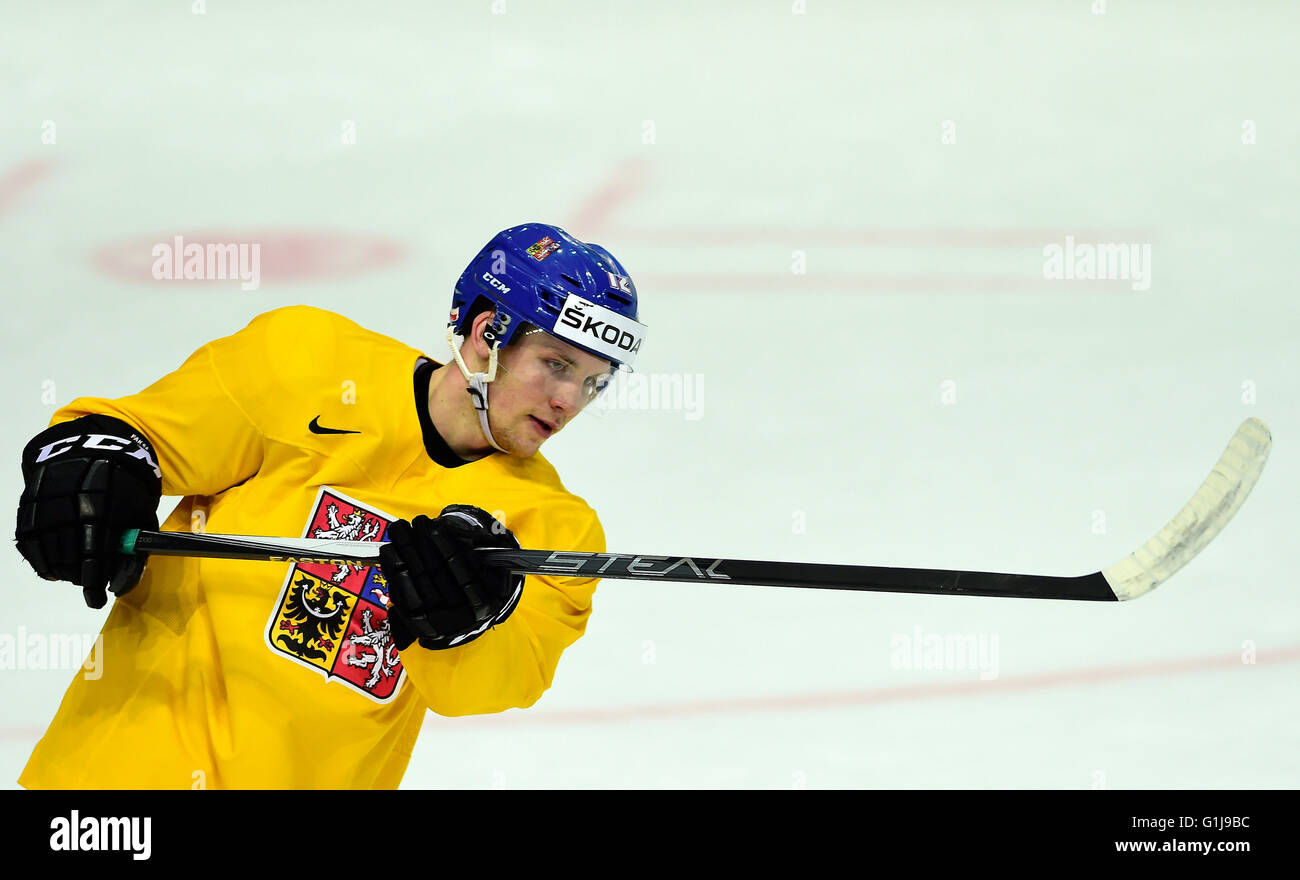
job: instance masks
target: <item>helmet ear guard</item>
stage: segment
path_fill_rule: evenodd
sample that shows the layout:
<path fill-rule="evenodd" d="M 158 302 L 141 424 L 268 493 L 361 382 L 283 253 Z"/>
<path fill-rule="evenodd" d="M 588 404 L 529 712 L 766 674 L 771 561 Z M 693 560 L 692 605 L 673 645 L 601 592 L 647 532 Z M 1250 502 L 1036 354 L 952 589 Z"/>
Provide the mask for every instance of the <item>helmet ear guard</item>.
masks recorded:
<path fill-rule="evenodd" d="M 495 302 L 487 296 L 480 295 L 474 299 L 472 306 L 466 310 L 454 310 L 448 323 L 448 329 L 457 335 L 468 338 L 471 332 L 474 321 L 485 312 L 493 312 L 492 317 L 484 331 L 484 337 L 490 344 L 495 342 L 502 346 L 509 343 L 514 332 L 525 322 L 503 304 Z"/>

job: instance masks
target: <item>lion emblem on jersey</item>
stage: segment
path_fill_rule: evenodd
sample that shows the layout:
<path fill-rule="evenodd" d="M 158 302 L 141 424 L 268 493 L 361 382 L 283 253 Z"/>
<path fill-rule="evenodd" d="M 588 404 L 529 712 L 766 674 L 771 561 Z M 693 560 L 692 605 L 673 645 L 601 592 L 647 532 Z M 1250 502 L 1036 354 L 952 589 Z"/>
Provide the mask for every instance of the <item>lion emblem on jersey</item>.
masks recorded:
<path fill-rule="evenodd" d="M 328 682 L 337 682 L 381 703 L 395 697 L 404 674 L 387 618 L 387 585 L 378 566 L 299 563 L 292 565 L 268 625 L 265 643 L 274 653 L 322 673 Z M 396 519 L 328 488 L 321 488 L 304 531 L 304 537 L 368 541 L 383 541 L 389 523 Z"/>
<path fill-rule="evenodd" d="M 383 530 L 383 521 L 359 509 L 355 509 L 348 513 L 344 521 L 340 521 L 338 505 L 331 503 L 326 506 L 327 527 L 311 529 L 312 538 L 369 541 L 376 540 Z M 341 583 L 349 574 L 363 570 L 364 566 L 339 565 L 331 578 L 332 583 Z"/>

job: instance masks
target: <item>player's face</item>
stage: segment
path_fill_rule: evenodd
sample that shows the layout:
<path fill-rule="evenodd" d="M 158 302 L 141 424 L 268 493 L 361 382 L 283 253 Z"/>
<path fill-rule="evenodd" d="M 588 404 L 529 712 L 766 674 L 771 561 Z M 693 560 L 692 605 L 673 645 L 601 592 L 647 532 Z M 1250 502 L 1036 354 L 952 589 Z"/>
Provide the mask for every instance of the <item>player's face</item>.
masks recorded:
<path fill-rule="evenodd" d="M 544 442 L 560 430 L 589 404 L 612 377 L 612 364 L 546 333 L 535 330 L 515 339 L 500 351 L 497 376 L 489 388 L 489 417 L 493 435 L 501 446 L 515 455 L 528 456 L 536 452 Z"/>

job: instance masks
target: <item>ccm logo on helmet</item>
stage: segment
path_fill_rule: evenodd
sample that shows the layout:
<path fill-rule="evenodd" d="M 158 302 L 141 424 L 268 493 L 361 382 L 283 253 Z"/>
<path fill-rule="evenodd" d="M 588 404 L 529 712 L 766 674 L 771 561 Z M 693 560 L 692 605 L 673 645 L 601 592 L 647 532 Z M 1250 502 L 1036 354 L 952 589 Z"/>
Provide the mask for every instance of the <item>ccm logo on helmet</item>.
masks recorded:
<path fill-rule="evenodd" d="M 482 278 L 487 281 L 490 285 L 501 293 L 506 294 L 510 292 L 510 288 L 505 283 L 498 279 L 488 272 L 484 272 Z"/>
<path fill-rule="evenodd" d="M 634 320 L 574 295 L 570 295 L 562 308 L 554 330 L 557 335 L 567 338 L 621 361 L 630 362 L 634 354 L 638 352 L 644 336 L 645 327 Z"/>

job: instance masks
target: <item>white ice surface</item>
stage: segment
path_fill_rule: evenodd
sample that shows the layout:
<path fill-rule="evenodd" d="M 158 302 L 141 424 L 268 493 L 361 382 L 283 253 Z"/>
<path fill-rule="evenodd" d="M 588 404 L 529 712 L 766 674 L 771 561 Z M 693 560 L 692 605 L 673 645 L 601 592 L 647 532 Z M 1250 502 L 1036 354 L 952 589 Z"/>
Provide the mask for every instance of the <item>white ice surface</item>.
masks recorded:
<path fill-rule="evenodd" d="M 555 222 L 618 253 L 638 284 L 649 334 L 639 371 L 703 377 L 701 407 L 585 414 L 545 448 L 570 488 L 600 511 L 611 550 L 1073 574 L 1109 566 L 1150 538 L 1190 497 L 1243 417 L 1259 416 L 1273 429 L 1274 452 L 1255 492 L 1223 534 L 1170 582 L 1136 603 L 1097 604 L 606 582 L 585 635 L 563 658 L 553 687 L 534 708 L 474 719 L 429 718 L 404 783 L 412 787 L 1295 787 L 1300 779 L 1300 597 L 1288 550 L 1296 534 L 1297 332 L 1300 63 L 1294 50 L 1297 7 L 1278 3 L 1087 4 L 866 4 L 810 0 L 802 16 L 787 3 L 569 3 L 458 4 L 252 3 L 87 3 L 10 5 L 0 32 L 0 260 L 5 280 L 2 497 L 19 497 L 18 451 L 53 411 L 42 398 L 130 394 L 177 365 L 196 347 L 276 305 L 314 303 L 438 354 L 451 283 L 492 231 L 530 219 Z M 222 228 L 343 232 L 395 241 L 405 257 L 385 270 L 313 282 L 182 286 L 118 280 L 98 269 L 93 255 L 122 242 Z M 72 590 L 39 581 L 13 551 L 1 557 L 0 632 L 96 632 L 101 620 Z M 72 673 L 0 669 L 0 781 L 12 785 Z M 1070 236 L 1152 245 L 1151 288 L 1044 280 L 1042 247 Z M 891 645 L 918 632 L 997 644 L 997 672 L 897 668 Z M 807 275 L 791 275 L 793 252 L 804 251 Z M 355 122 L 356 144 L 340 143 L 344 122 Z"/>

